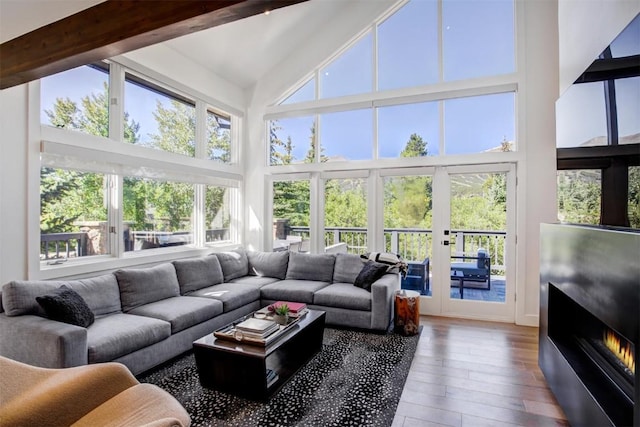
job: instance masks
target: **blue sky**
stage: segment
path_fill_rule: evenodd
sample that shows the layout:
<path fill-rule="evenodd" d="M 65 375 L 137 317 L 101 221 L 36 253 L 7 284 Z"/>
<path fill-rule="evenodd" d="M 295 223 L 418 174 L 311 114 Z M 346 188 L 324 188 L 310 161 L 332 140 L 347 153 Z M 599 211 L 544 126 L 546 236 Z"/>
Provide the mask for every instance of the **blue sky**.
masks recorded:
<path fill-rule="evenodd" d="M 108 82 L 108 74 L 92 68 L 84 66 L 41 79 L 41 123 L 49 123 L 44 111 L 52 109 L 57 97 L 66 97 L 80 105 L 81 99 L 91 93 L 102 93 L 104 82 Z M 156 110 L 156 102 L 160 101 L 166 107 L 171 106 L 169 98 L 127 82 L 125 86 L 125 111 L 129 113 L 129 118 L 140 124 L 139 136 L 141 142 L 148 142 L 150 134 L 157 134 L 157 125 L 152 113 Z"/>

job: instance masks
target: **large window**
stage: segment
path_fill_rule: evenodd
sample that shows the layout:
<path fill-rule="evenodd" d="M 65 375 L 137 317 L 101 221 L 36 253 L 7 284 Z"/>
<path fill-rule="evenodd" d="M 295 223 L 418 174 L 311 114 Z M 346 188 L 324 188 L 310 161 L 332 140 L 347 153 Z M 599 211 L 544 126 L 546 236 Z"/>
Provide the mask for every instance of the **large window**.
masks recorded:
<path fill-rule="evenodd" d="M 439 153 L 440 130 L 439 121 L 439 108 L 437 102 L 407 104 L 395 106 L 378 108 L 378 156 L 382 158 L 417 157 L 428 155 L 433 156 Z"/>
<path fill-rule="evenodd" d="M 558 180 L 559 217 L 573 222 L 638 228 L 636 195 L 637 179 L 636 170 L 640 162 L 640 69 L 637 65 L 640 59 L 640 15 L 637 15 L 632 21 L 602 52 L 567 91 L 558 100 L 556 106 L 558 171 L 564 178 Z M 589 177 L 597 173 L 598 181 Z M 601 211 L 596 212 L 596 202 Z"/>
<path fill-rule="evenodd" d="M 270 115 L 270 166 L 306 162 L 392 159 L 396 158 L 506 152 L 516 150 L 516 98 L 515 21 L 514 2 L 509 0 L 443 0 L 440 5 L 436 2 L 410 0 L 389 15 L 382 17 L 334 58 L 322 65 L 295 91 L 281 101 L 276 113 Z M 419 139 L 428 145 L 424 152 L 408 151 L 408 144 Z M 304 113 L 297 117 L 296 102 L 305 102 Z M 310 103 L 318 100 L 316 114 L 309 116 Z M 306 148 L 313 148 L 315 156 L 303 156 Z M 303 134 L 297 129 L 304 121 L 306 125 Z M 321 147 L 310 146 L 318 140 Z"/>
<path fill-rule="evenodd" d="M 443 12 L 442 21 L 442 34 L 444 41 L 443 50 L 444 80 L 449 81 L 510 73 L 515 71 L 514 6 L 513 1 L 444 0 L 442 4 Z"/>
<path fill-rule="evenodd" d="M 365 109 L 361 110 L 353 110 L 342 112 L 324 114 L 320 116 L 320 157 L 321 161 L 338 161 L 372 159 L 372 153 L 373 125 L 372 123 L 373 117 L 370 109 Z"/>
<path fill-rule="evenodd" d="M 384 178 L 384 223 L 385 251 L 399 254 L 406 260 L 422 262 L 427 257 L 432 258 L 433 243 L 432 224 L 433 180 L 431 176 L 395 176 Z"/>
<path fill-rule="evenodd" d="M 110 254 L 110 249 L 107 217 L 108 211 L 107 204 L 108 198 L 107 179 L 103 174 L 91 173 L 59 168 L 42 167 L 40 177 L 40 230 L 41 236 L 40 259 L 55 263 L 71 258 Z"/>
<path fill-rule="evenodd" d="M 367 180 L 362 178 L 348 179 L 331 178 L 325 181 L 324 195 L 325 211 L 325 250 L 330 247 L 335 248 L 343 247 L 342 251 L 361 254 L 367 252 L 368 245 L 367 236 L 367 193 L 366 188 Z"/>
<path fill-rule="evenodd" d="M 241 171 L 232 158 L 234 140 L 233 115 L 213 106 L 216 101 L 199 99 L 145 77 L 113 62 L 82 67 L 41 80 L 42 145 L 40 187 L 40 258 L 48 267 L 79 258 L 86 262 L 131 257 L 142 251 L 151 255 L 158 252 L 237 241 L 234 192 L 241 179 Z M 125 77 L 122 87 L 108 87 L 110 71 Z M 95 138 L 71 136 L 67 131 L 77 131 L 109 139 L 109 148 Z M 109 110 L 110 105 L 123 106 L 122 117 L 113 117 Z M 198 116 L 207 121 L 196 136 Z M 108 132 L 122 126 L 115 136 Z M 64 129 L 54 131 L 49 126 Z"/>
<path fill-rule="evenodd" d="M 305 117 L 288 118 L 273 120 L 269 123 L 269 137 L 270 144 L 269 165 L 284 165 L 296 163 L 311 163 L 315 162 L 315 149 L 316 139 L 315 120 L 313 116 Z"/>
<path fill-rule="evenodd" d="M 478 153 L 490 151 L 515 151 L 515 95 L 511 93 L 499 94 L 452 99 L 445 101 L 445 123 L 444 127 L 445 141 L 445 154 L 461 154 Z"/>
<path fill-rule="evenodd" d="M 601 170 L 562 170 L 557 172 L 557 187 L 558 219 L 563 222 L 596 225 L 600 223 L 601 191 Z"/>
<path fill-rule="evenodd" d="M 272 212 L 273 224 L 273 250 L 283 250 L 288 249 L 295 252 L 309 252 L 311 244 L 310 227 L 310 202 L 311 198 L 310 187 L 310 181 L 306 179 L 296 180 L 273 181 L 273 208 Z"/>
<path fill-rule="evenodd" d="M 130 118 L 135 123 L 138 136 L 131 141 L 141 145 L 191 157 L 195 157 L 195 103 L 188 99 L 131 74 L 127 74 L 125 85 L 125 119 Z"/>
<path fill-rule="evenodd" d="M 109 105 L 108 100 L 109 84 L 109 67 L 105 64 L 83 66 L 41 79 L 41 123 L 49 126 L 82 132 L 96 136 L 109 137 Z"/>
<path fill-rule="evenodd" d="M 194 203 L 194 188 L 193 184 L 163 181 L 145 178 L 124 177 L 124 192 L 125 196 L 123 206 L 124 220 L 128 227 L 128 236 L 131 242 L 133 251 L 140 250 L 189 244 L 193 242 L 193 232 L 192 215 Z M 125 245 L 129 250 L 130 246 L 125 240 Z"/>
<path fill-rule="evenodd" d="M 205 221 L 206 235 L 205 242 L 213 242 L 231 241 L 231 232 L 230 228 L 232 219 L 231 213 L 232 205 L 232 199 L 231 195 L 234 190 L 226 187 L 210 185 L 206 186 L 205 201 Z"/>

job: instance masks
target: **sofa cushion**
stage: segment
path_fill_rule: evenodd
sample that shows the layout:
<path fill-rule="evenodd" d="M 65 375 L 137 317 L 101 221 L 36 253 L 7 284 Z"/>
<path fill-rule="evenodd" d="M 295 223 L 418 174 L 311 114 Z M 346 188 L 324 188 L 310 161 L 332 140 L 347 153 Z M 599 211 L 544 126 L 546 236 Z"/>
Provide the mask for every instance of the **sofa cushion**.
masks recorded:
<path fill-rule="evenodd" d="M 153 267 L 136 269 L 122 269 L 115 272 L 119 287 L 123 312 L 127 312 L 139 306 L 175 296 L 179 296 L 179 286 L 174 266 L 170 263 L 164 263 Z"/>
<path fill-rule="evenodd" d="M 68 287 L 64 285 L 44 295 L 36 297 L 38 304 L 44 309 L 47 316 L 50 319 L 86 328 L 92 324 L 95 319 L 94 314 L 88 306 L 84 299 L 76 292 Z"/>
<path fill-rule="evenodd" d="M 7 316 L 15 316 L 25 314 L 34 314 L 45 317 L 45 312 L 36 301 L 36 297 L 52 291 L 64 285 L 76 291 L 85 301 L 95 316 L 121 312 L 120 295 L 116 279 L 113 274 L 108 274 L 85 279 L 66 281 L 13 281 L 6 284 L 2 289 L 2 303 Z"/>
<path fill-rule="evenodd" d="M 279 281 L 263 286 L 260 290 L 262 299 L 267 300 L 275 300 L 290 301 L 308 303 L 313 303 L 313 299 L 314 293 L 330 284 L 327 282 L 304 280 L 294 280 L 287 279 Z"/>
<path fill-rule="evenodd" d="M 148 317 L 120 313 L 97 318 L 93 325 L 87 328 L 88 362 L 92 363 L 107 362 L 163 340 L 169 337 L 171 333 L 171 326 L 169 322 Z"/>
<path fill-rule="evenodd" d="M 196 290 L 224 282 L 224 276 L 217 256 L 208 256 L 173 261 L 180 289 L 180 293 L 184 295 Z"/>
<path fill-rule="evenodd" d="M 229 283 L 234 283 L 246 285 L 249 285 L 253 287 L 260 288 L 266 284 L 273 283 L 279 280 L 275 278 L 270 277 L 252 276 L 246 276 L 231 280 Z"/>
<path fill-rule="evenodd" d="M 287 269 L 289 258 L 289 251 L 271 252 L 248 251 L 247 254 L 249 265 L 249 274 L 253 275 L 271 277 L 281 279 L 285 279 L 287 273 Z"/>
<path fill-rule="evenodd" d="M 299 280 L 306 280 L 324 282 L 330 283 L 332 281 L 335 259 L 335 254 L 304 254 L 292 252 L 289 256 L 289 261 L 287 270 L 286 279 Z"/>
<path fill-rule="evenodd" d="M 215 300 L 223 305 L 223 312 L 228 312 L 251 303 L 260 299 L 260 287 L 237 283 L 224 283 L 201 289 L 190 294 L 189 297 L 194 296 L 199 297 L 210 298 Z"/>
<path fill-rule="evenodd" d="M 361 288 L 365 290 L 370 291 L 372 284 L 386 273 L 388 269 L 388 265 L 377 263 L 373 261 L 368 261 L 363 268 L 354 282 L 354 286 Z"/>
<path fill-rule="evenodd" d="M 355 310 L 370 311 L 372 306 L 372 297 L 371 293 L 361 288 L 356 287 L 349 283 L 334 283 L 316 292 L 314 296 L 313 304 L 330 307 L 350 309 Z"/>
<path fill-rule="evenodd" d="M 354 283 L 356 278 L 366 263 L 359 255 L 354 254 L 338 253 L 336 257 L 333 276 L 333 283 Z"/>
<path fill-rule="evenodd" d="M 130 314 L 155 318 L 161 320 L 168 321 L 171 325 L 171 333 L 173 334 L 190 327 L 208 320 L 222 313 L 223 309 L 222 304 L 218 301 L 202 298 L 197 298 L 189 296 L 178 296 L 169 298 L 140 306 L 128 312 Z"/>
<path fill-rule="evenodd" d="M 249 270 L 247 254 L 243 248 L 239 248 L 229 252 L 219 252 L 212 254 L 218 258 L 223 272 L 225 283 L 236 278 L 248 275 Z"/>

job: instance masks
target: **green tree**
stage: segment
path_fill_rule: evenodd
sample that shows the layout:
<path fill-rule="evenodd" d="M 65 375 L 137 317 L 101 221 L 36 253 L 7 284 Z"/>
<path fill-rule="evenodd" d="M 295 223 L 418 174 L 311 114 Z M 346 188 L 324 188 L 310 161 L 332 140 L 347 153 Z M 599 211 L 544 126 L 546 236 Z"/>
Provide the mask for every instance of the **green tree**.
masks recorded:
<path fill-rule="evenodd" d="M 628 180 L 629 184 L 628 195 L 629 198 L 628 203 L 628 212 L 630 224 L 630 227 L 640 229 L 640 166 L 629 166 L 629 176 Z"/>
<path fill-rule="evenodd" d="M 213 160 L 217 160 L 223 163 L 230 163 L 231 147 L 231 136 L 229 128 L 223 128 L 219 120 L 218 116 L 208 111 L 207 118 L 207 127 L 208 133 L 207 140 L 208 138 L 207 144 L 209 152 L 209 158 Z"/>
<path fill-rule="evenodd" d="M 74 229 L 74 223 L 80 215 L 80 213 L 72 213 L 58 201 L 65 200 L 80 188 L 80 183 L 74 178 L 78 175 L 75 172 L 43 167 L 41 170 L 40 183 L 40 188 L 41 196 L 40 200 L 41 210 L 40 216 L 41 232 L 46 233 L 68 232 Z"/>
<path fill-rule="evenodd" d="M 558 206 L 558 215 L 560 220 L 566 222 L 586 224 L 599 224 L 600 220 L 600 204 L 601 184 L 599 171 L 591 170 L 567 170 L 558 172 L 557 196 Z"/>
<path fill-rule="evenodd" d="M 106 210 L 104 204 L 104 188 L 103 177 L 97 174 L 73 172 L 56 169 L 43 168 L 41 175 L 41 231 L 45 233 L 74 231 L 73 222 L 79 220 L 106 220 Z M 81 108 L 68 98 L 57 98 L 51 110 L 45 110 L 45 114 L 52 125 L 61 128 L 80 131 L 98 136 L 108 137 L 108 87 L 105 82 L 102 93 L 85 95 L 80 102 Z M 125 136 L 127 142 L 134 143 L 138 141 L 139 124 L 129 119 L 129 115 L 125 113 Z"/>
<path fill-rule="evenodd" d="M 420 157 L 428 155 L 427 144 L 422 138 L 422 137 L 415 133 L 410 135 L 409 139 L 406 144 L 404 149 L 401 151 L 400 156 L 403 157 Z"/>
<path fill-rule="evenodd" d="M 159 101 L 156 102 L 156 110 L 153 115 L 158 127 L 158 134 L 151 134 L 149 145 L 154 148 L 173 153 L 185 155 L 191 157 L 195 157 L 195 108 L 177 100 L 170 100 L 170 106 L 166 107 Z"/>

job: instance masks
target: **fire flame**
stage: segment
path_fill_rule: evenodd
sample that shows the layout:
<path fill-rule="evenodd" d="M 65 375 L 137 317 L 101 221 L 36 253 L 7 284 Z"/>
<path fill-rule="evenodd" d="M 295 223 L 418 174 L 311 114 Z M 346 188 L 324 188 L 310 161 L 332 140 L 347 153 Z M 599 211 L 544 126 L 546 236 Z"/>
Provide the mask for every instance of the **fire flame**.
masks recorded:
<path fill-rule="evenodd" d="M 635 375 L 635 356 L 631 345 L 629 342 L 623 343 L 616 333 L 608 329 L 603 335 L 603 341 L 608 349 Z"/>

